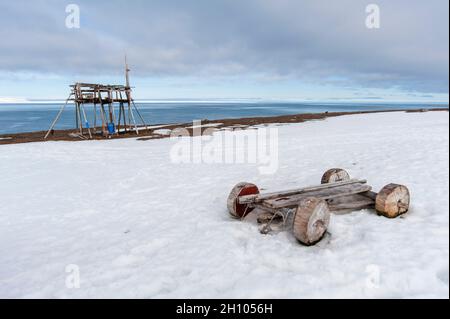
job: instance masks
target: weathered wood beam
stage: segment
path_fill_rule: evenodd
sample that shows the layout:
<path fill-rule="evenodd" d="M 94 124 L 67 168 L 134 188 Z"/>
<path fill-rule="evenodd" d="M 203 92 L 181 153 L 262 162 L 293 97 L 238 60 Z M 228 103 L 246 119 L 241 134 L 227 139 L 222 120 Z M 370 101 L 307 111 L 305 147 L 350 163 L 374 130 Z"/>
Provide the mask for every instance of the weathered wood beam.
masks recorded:
<path fill-rule="evenodd" d="M 316 186 L 311 186 L 297 189 L 287 190 L 285 191 L 268 193 L 255 195 L 241 196 L 238 200 L 240 204 L 246 204 L 257 203 L 262 201 L 276 198 L 286 196 L 305 193 L 317 190 L 328 189 L 338 187 L 345 185 L 358 184 L 358 183 L 363 184 L 367 183 L 367 180 L 352 179 L 350 180 L 341 182 L 325 184 L 320 185 Z"/>
<path fill-rule="evenodd" d="M 304 199 L 311 197 L 326 200 L 339 198 L 362 193 L 366 192 L 371 190 L 371 186 L 364 184 L 352 184 L 330 189 L 322 189 L 283 197 L 266 200 L 260 202 L 261 205 L 270 208 L 276 209 L 294 207 L 298 205 L 298 203 Z"/>

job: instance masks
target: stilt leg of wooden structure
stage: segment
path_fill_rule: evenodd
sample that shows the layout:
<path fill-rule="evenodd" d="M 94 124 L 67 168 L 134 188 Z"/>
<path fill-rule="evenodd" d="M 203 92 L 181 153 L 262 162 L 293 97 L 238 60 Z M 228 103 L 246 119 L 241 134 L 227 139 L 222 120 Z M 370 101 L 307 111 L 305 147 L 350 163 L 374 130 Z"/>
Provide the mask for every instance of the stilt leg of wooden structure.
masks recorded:
<path fill-rule="evenodd" d="M 131 112 L 132 112 L 130 103 L 128 103 L 128 127 L 131 128 Z"/>
<path fill-rule="evenodd" d="M 107 136 L 106 127 L 106 114 L 103 104 L 101 104 L 101 108 L 100 110 L 102 121 L 102 131 L 103 135 Z"/>
<path fill-rule="evenodd" d="M 83 135 L 83 126 L 81 112 L 81 108 L 79 103 L 76 103 L 77 115 L 79 126 L 80 135 Z"/>
<path fill-rule="evenodd" d="M 124 104 L 125 103 L 121 102 L 120 105 L 119 120 L 119 124 L 121 120 L 121 113 L 123 117 L 123 122 L 125 134 L 128 131 L 126 117 L 125 111 Z M 123 97 L 122 93 L 120 90 L 119 93 L 120 100 L 123 101 Z"/>
<path fill-rule="evenodd" d="M 135 100 L 131 100 L 132 103 L 137 113 L 140 118 L 140 121 L 141 119 L 143 125 L 146 129 L 147 131 L 149 130 L 147 125 L 146 125 L 145 121 L 142 116 L 135 104 L 134 101 Z"/>
<path fill-rule="evenodd" d="M 114 103 L 111 103 L 112 117 L 112 123 L 116 123 L 116 116 L 115 112 Z M 115 129 L 115 134 L 118 135 L 119 133 L 118 129 L 116 127 Z"/>
<path fill-rule="evenodd" d="M 129 101 L 129 107 L 131 118 L 133 122 L 135 129 L 136 135 L 139 135 L 139 131 L 137 125 L 133 112 L 131 108 L 131 104 Z"/>
<path fill-rule="evenodd" d="M 119 133 L 120 132 L 121 126 L 122 111 L 122 107 L 123 103 L 120 103 L 119 106 L 119 112 L 118 121 L 118 125 L 117 129 Z"/>
<path fill-rule="evenodd" d="M 124 104 L 122 103 L 121 109 L 122 107 L 122 112 L 124 127 L 125 132 L 128 132 L 128 128 L 126 122 L 126 116 Z"/>
<path fill-rule="evenodd" d="M 89 136 L 92 140 L 92 136 L 91 132 L 87 118 L 86 113 L 84 107 L 83 103 L 82 105 L 81 103 L 80 106 L 84 119 L 86 127 L 88 131 Z"/>
<path fill-rule="evenodd" d="M 111 104 L 108 104 L 108 109 L 109 121 L 108 121 L 109 123 L 113 122 L 113 117 L 111 108 Z"/>
<path fill-rule="evenodd" d="M 59 119 L 62 114 L 62 113 L 67 105 L 70 99 L 70 98 L 73 94 L 71 93 L 67 99 L 65 103 L 61 108 L 51 125 L 49 129 L 44 138 L 45 139 L 47 139 L 50 133 L 53 129 Z"/>
<path fill-rule="evenodd" d="M 79 128 L 79 123 L 78 108 L 76 102 L 75 104 L 75 116 L 76 124 L 76 128 Z"/>
<path fill-rule="evenodd" d="M 94 122 L 93 126 L 94 132 L 95 134 L 97 123 L 97 107 L 95 102 L 94 104 Z"/>

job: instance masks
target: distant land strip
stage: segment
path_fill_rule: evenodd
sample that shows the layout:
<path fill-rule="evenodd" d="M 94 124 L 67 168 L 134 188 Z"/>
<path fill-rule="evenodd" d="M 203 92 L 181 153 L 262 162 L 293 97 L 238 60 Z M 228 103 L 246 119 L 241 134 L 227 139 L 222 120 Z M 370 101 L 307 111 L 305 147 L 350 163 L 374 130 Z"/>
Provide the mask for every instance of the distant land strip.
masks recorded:
<path fill-rule="evenodd" d="M 83 139 L 75 135 L 78 131 L 76 128 L 64 130 L 56 130 L 45 141 L 44 137 L 47 131 L 41 131 L 22 133 L 4 134 L 0 135 L 0 145 L 27 143 L 50 141 L 77 141 L 100 140 L 106 140 L 126 138 L 138 138 L 138 140 L 145 141 L 155 139 L 168 138 L 170 134 L 163 134 L 159 133 L 162 129 L 166 131 L 178 128 L 184 128 L 189 131 L 192 136 L 193 130 L 193 122 L 188 123 L 170 124 L 151 124 L 149 129 L 145 130 L 143 126 L 138 126 L 139 130 L 139 135 L 132 129 L 126 133 L 122 132 L 117 135 L 112 135 L 110 139 L 95 133 L 91 139 Z M 415 113 L 422 112 L 449 111 L 449 107 L 445 108 L 419 109 L 397 110 L 358 111 L 350 112 L 333 112 L 311 113 L 263 117 L 257 117 L 239 118 L 211 120 L 205 119 L 201 119 L 202 131 L 212 127 L 218 129 L 249 128 L 256 125 L 299 123 L 314 120 L 319 120 L 334 117 L 347 115 L 380 113 L 399 112 Z M 86 135 L 88 131 L 85 129 Z M 96 130 L 100 129 L 97 126 Z"/>

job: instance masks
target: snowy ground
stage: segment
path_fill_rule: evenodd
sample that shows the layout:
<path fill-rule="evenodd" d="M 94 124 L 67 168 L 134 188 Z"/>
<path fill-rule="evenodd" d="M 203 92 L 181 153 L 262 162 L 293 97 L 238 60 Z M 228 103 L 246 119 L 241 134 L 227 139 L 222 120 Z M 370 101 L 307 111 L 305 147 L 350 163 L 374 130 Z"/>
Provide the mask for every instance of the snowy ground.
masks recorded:
<path fill-rule="evenodd" d="M 234 298 L 279 298 L 354 297 L 358 298 L 449 297 L 449 116 L 447 112 L 354 115 L 298 124 L 275 126 L 279 131 L 279 168 L 275 175 L 260 175 L 257 164 L 172 164 L 169 155 L 174 141 L 168 139 L 145 141 L 131 139 L 107 141 L 55 142 L 0 146 L 0 297 L 63 298 L 100 297 L 179 298 L 229 297 Z M 253 221 L 242 222 L 231 220 L 226 212 L 226 199 L 231 188 L 239 181 L 251 181 L 268 191 L 317 184 L 323 172 L 330 167 L 344 167 L 355 177 L 367 178 L 376 191 L 389 182 L 407 184 L 412 194 L 412 209 L 404 217 L 392 220 L 377 216 L 373 211 L 359 211 L 344 215 L 333 215 L 327 237 L 313 248 L 298 245 L 289 231 L 263 237 Z M 78 290 L 65 285 L 69 276 L 76 276 L 72 263 L 78 266 L 81 281 Z"/>

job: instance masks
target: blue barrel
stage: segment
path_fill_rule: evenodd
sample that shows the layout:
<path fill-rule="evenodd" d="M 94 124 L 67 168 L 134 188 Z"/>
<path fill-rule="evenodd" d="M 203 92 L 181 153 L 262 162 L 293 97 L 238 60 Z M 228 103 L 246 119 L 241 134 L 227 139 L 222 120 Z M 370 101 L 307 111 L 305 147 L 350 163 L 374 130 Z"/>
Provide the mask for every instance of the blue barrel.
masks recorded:
<path fill-rule="evenodd" d="M 108 123 L 107 125 L 108 133 L 111 134 L 115 134 L 116 130 L 115 132 L 115 127 L 114 123 Z"/>

